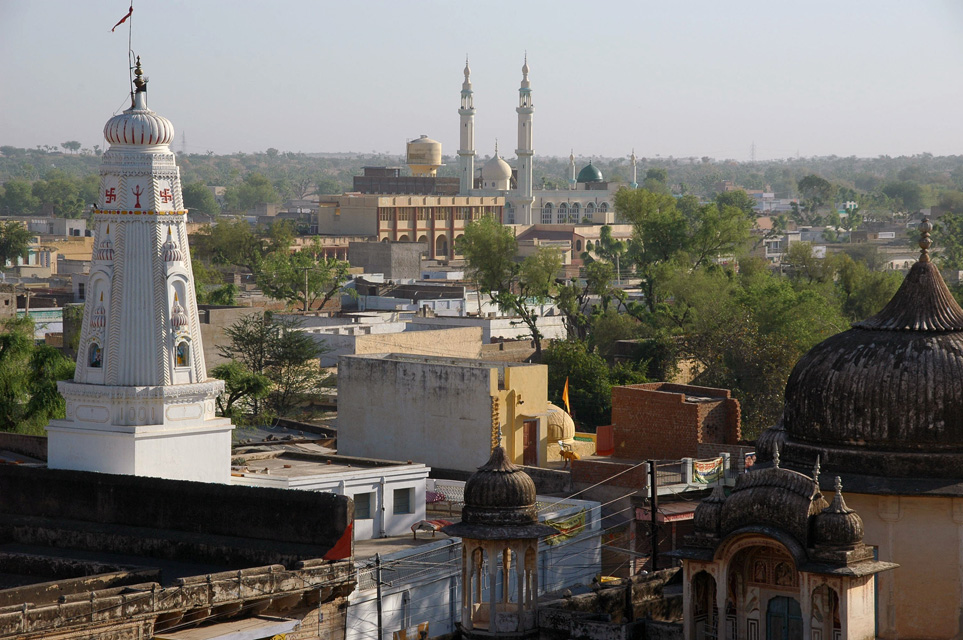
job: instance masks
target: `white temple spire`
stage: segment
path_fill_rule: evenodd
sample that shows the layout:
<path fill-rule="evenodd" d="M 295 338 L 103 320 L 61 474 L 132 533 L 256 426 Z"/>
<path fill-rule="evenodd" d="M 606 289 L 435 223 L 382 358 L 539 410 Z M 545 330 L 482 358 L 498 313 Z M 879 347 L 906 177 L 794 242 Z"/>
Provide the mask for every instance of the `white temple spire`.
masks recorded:
<path fill-rule="evenodd" d="M 48 430 L 48 467 L 219 482 L 230 481 L 231 424 L 228 419 L 215 417 L 214 404 L 225 383 L 207 378 L 188 244 L 186 217 L 178 168 L 170 146 L 175 133 L 170 121 L 147 108 L 146 83 L 138 57 L 135 73 L 133 106 L 108 121 L 103 131 L 110 148 L 103 154 L 98 205 L 94 212 L 95 238 L 74 380 L 61 382 L 58 386 L 66 401 L 66 418 L 50 422 Z"/>

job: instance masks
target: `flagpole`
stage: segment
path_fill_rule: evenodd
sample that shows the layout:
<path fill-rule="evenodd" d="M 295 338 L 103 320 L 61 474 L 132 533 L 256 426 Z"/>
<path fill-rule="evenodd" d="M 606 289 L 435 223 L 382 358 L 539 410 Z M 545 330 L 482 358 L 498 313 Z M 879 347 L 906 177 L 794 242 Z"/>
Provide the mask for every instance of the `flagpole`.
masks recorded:
<path fill-rule="evenodd" d="M 133 0 L 130 0 L 130 8 L 128 20 L 128 53 L 129 81 L 131 89 L 131 97 L 133 102 L 133 77 L 132 73 L 133 67 L 132 36 L 132 18 Z"/>

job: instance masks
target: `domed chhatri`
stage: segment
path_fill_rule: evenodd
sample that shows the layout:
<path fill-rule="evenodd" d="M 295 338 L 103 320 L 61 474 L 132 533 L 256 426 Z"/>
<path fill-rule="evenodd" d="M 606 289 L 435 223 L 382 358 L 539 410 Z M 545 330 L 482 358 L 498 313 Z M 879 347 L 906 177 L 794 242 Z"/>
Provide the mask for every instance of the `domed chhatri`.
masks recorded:
<path fill-rule="evenodd" d="M 586 183 L 603 182 L 604 180 L 603 175 L 599 169 L 590 162 L 590 163 L 581 169 L 576 179 L 577 183 Z"/>
<path fill-rule="evenodd" d="M 135 70 L 135 87 L 131 107 L 120 114 L 111 118 L 105 125 L 104 136 L 110 145 L 135 145 L 140 146 L 169 145 L 174 137 L 174 127 L 168 119 L 158 115 L 147 107 L 146 95 L 147 89 L 147 80 L 144 75 L 138 55 Z"/>
<path fill-rule="evenodd" d="M 555 533 L 552 527 L 539 524 L 536 509 L 536 491 L 534 483 L 528 474 L 509 461 L 503 447 L 499 446 L 492 451 L 490 459 L 471 476 L 464 487 L 464 503 L 461 522 L 445 527 L 443 531 L 449 535 L 479 539 L 535 538 Z"/>
<path fill-rule="evenodd" d="M 559 407 L 551 403 L 547 403 L 546 410 L 548 412 L 546 420 L 547 424 L 547 441 L 550 443 L 556 443 L 560 441 L 567 443 L 574 441 L 576 429 L 574 422 L 570 415 Z"/>
<path fill-rule="evenodd" d="M 818 344 L 797 363 L 787 383 L 783 421 L 760 436 L 758 449 L 762 460 L 771 458 L 773 447 L 782 446 L 784 463 L 794 468 L 805 468 L 820 455 L 829 470 L 873 476 L 912 478 L 959 478 L 963 472 L 963 359 L 963 310 L 955 301 L 928 254 L 930 224 L 925 218 L 920 226 L 922 254 L 892 299 L 880 313 Z"/>

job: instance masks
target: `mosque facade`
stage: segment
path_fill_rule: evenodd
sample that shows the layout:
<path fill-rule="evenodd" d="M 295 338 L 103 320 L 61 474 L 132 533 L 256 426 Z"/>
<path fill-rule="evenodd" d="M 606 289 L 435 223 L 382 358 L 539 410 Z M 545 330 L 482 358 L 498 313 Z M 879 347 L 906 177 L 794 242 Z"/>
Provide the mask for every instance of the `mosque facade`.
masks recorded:
<path fill-rule="evenodd" d="M 466 60 L 459 112 L 460 119 L 458 160 L 459 164 L 459 196 L 503 196 L 505 200 L 502 222 L 506 224 L 531 225 L 536 224 L 579 224 L 585 222 L 596 224 L 611 224 L 615 222 L 614 195 L 621 188 L 637 188 L 637 159 L 633 150 L 631 157 L 631 180 L 629 184 L 606 181 L 601 171 L 590 162 L 577 172 L 574 152 L 570 154 L 568 189 L 535 189 L 533 183 L 534 146 L 533 123 L 535 110 L 531 83 L 529 79 L 530 68 L 526 57 L 522 70 L 522 78 L 519 89 L 517 132 L 516 162 L 514 169 L 499 153 L 497 142 L 492 157 L 478 171 L 475 166 L 476 154 L 474 135 L 475 110 L 470 67 Z"/>

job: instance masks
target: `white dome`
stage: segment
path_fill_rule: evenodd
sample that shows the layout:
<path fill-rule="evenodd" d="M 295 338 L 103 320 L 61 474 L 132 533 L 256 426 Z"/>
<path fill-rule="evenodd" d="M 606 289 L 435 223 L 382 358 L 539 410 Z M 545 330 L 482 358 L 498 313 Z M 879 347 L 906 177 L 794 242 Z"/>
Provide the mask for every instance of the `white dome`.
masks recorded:
<path fill-rule="evenodd" d="M 512 173 L 511 166 L 504 160 L 498 156 L 496 151 L 496 155 L 485 164 L 482 169 L 482 177 L 484 181 L 501 181 L 510 180 Z"/>
<path fill-rule="evenodd" d="M 137 88 L 134 94 L 133 105 L 122 113 L 110 119 L 105 126 L 104 135 L 108 143 L 119 145 L 168 145 L 174 139 L 174 129 L 172 123 L 167 119 L 150 110 L 147 106 L 146 98 L 147 80 L 143 77 L 143 73 L 138 56 L 135 72 L 136 78 L 134 83 Z"/>

